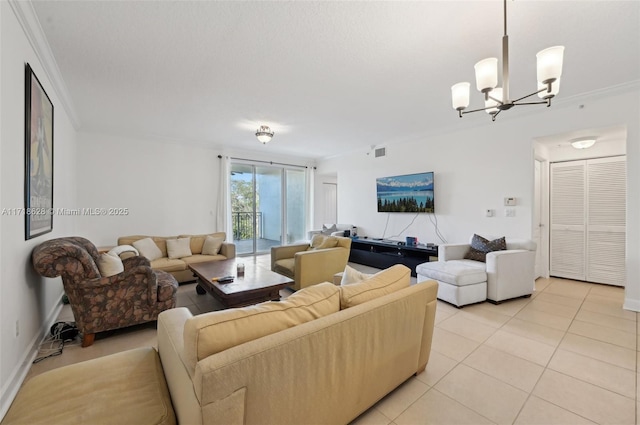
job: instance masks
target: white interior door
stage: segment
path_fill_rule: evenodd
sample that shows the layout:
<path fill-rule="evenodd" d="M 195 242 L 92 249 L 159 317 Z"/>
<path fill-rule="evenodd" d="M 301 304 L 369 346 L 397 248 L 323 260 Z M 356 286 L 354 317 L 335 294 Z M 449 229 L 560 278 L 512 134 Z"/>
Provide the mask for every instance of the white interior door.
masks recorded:
<path fill-rule="evenodd" d="M 333 183 L 323 183 L 323 224 L 330 224 L 337 223 L 337 184 Z"/>
<path fill-rule="evenodd" d="M 620 286 L 624 286 L 626 279 L 625 256 L 626 216 L 626 157 L 622 156 L 551 164 L 551 275 L 561 277 Z"/>
<path fill-rule="evenodd" d="M 585 173 L 586 161 L 573 161 L 562 163 L 551 163 L 550 247 L 550 274 L 554 276 L 580 280 L 586 280 L 585 259 L 586 240 L 585 233 Z"/>
<path fill-rule="evenodd" d="M 619 286 L 624 286 L 626 278 L 625 266 L 626 214 L 626 157 L 614 157 L 589 160 L 587 166 L 587 191 L 588 195 L 587 222 L 587 246 L 586 273 L 588 281 Z"/>

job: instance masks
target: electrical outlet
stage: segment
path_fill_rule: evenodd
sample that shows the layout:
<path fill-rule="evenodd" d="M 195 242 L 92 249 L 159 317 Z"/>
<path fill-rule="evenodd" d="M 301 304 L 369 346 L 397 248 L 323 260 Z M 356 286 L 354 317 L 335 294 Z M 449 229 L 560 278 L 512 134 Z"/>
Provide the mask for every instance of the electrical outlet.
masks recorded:
<path fill-rule="evenodd" d="M 508 217 L 514 217 L 516 216 L 516 212 L 514 208 L 507 208 L 505 211 L 505 216 Z"/>
<path fill-rule="evenodd" d="M 19 325 L 19 320 L 16 320 L 15 325 L 15 335 L 16 339 L 18 337 L 20 332 Z"/>

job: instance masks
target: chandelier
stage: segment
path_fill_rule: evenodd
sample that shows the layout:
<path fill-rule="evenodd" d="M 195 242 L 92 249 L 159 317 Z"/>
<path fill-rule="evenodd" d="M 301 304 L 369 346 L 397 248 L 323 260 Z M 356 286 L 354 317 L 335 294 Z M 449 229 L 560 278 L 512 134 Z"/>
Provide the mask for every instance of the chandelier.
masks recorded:
<path fill-rule="evenodd" d="M 263 125 L 262 124 L 258 130 L 257 130 L 255 134 L 257 138 L 261 143 L 265 144 L 269 142 L 273 138 L 274 134 L 274 132 L 267 126 Z"/>
<path fill-rule="evenodd" d="M 538 90 L 532 93 L 513 100 L 509 98 L 509 54 L 507 28 L 507 2 L 504 0 L 504 35 L 502 39 L 502 87 L 498 87 L 498 58 L 485 58 L 474 65 L 475 71 L 477 90 L 484 94 L 485 108 L 464 111 L 469 106 L 470 88 L 470 82 L 461 82 L 451 86 L 453 108 L 458 111 L 460 118 L 464 114 L 481 111 L 485 111 L 491 115 L 493 122 L 501 111 L 508 110 L 515 106 L 524 105 L 546 104 L 548 108 L 551 104 L 551 99 L 559 92 L 560 79 L 562 71 L 564 46 L 556 46 L 545 49 L 537 53 L 537 70 Z M 542 101 L 522 102 L 526 99 L 537 94 Z"/>

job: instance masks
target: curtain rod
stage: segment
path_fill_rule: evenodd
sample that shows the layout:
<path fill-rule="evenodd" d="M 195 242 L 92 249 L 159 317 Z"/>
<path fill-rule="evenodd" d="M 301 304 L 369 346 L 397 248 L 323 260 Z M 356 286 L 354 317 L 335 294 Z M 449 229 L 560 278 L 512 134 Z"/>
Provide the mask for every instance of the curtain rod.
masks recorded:
<path fill-rule="evenodd" d="M 230 159 L 236 160 L 251 161 L 251 162 L 264 163 L 272 165 L 279 165 L 295 167 L 304 168 L 309 168 L 308 166 L 293 164 L 282 163 L 270 161 L 258 160 L 243 158 L 234 157 L 230 157 Z M 222 159 L 223 155 L 218 155 L 218 159 Z M 316 169 L 316 166 L 311 168 Z"/>

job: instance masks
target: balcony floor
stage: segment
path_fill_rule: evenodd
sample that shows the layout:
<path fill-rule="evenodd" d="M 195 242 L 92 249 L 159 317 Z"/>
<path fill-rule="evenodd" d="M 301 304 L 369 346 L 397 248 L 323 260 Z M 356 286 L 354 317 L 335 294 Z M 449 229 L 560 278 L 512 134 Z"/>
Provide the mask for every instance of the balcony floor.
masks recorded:
<path fill-rule="evenodd" d="M 253 253 L 253 239 L 245 239 L 243 240 L 234 240 L 233 242 L 236 246 L 236 255 L 247 255 Z M 269 253 L 272 246 L 278 246 L 282 244 L 279 240 L 275 240 L 265 239 L 261 238 L 256 240 L 256 247 L 257 253 Z"/>

